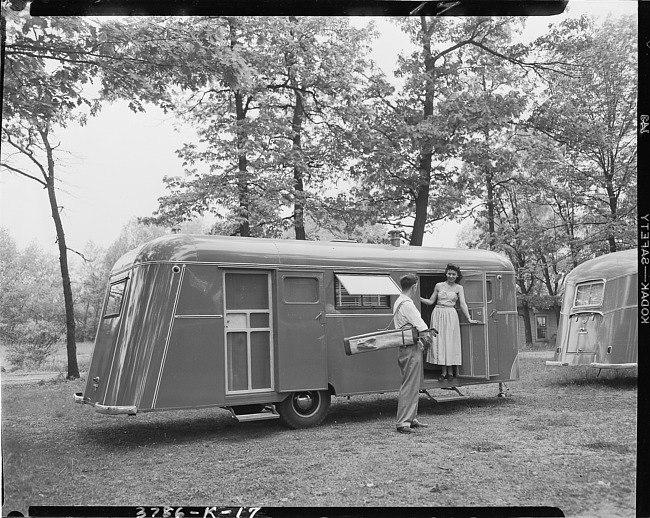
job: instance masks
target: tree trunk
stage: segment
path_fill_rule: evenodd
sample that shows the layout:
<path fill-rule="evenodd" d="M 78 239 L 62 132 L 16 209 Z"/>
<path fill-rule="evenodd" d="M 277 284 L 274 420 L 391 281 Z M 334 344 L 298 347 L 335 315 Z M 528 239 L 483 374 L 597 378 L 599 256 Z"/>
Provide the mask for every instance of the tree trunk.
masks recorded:
<path fill-rule="evenodd" d="M 302 164 L 302 156 L 301 137 L 303 117 L 303 105 L 301 92 L 295 90 L 295 100 L 292 124 L 293 139 L 293 149 L 294 155 L 300 162 L 294 165 L 294 222 L 295 236 L 296 240 L 306 240 L 306 234 L 304 224 L 304 188 Z"/>
<path fill-rule="evenodd" d="M 530 320 L 530 309 L 527 301 L 522 301 L 521 306 L 522 314 L 524 321 L 525 335 L 525 339 L 526 345 L 532 345 L 533 341 L 532 328 Z"/>
<path fill-rule="evenodd" d="M 488 231 L 489 238 L 488 245 L 488 250 L 493 250 L 495 245 L 495 233 L 496 235 L 495 226 L 495 204 L 494 193 L 493 176 L 488 165 L 486 167 L 486 173 L 485 177 L 486 179 L 487 209 Z"/>
<path fill-rule="evenodd" d="M 421 146 L 420 151 L 419 168 L 420 182 L 416 192 L 415 203 L 415 217 L 413 225 L 413 230 L 410 241 L 411 246 L 422 246 L 427 221 L 431 178 L 431 168 L 433 149 L 433 144 L 429 141 L 424 141 Z M 421 16 L 422 38 L 422 46 L 424 55 L 426 78 L 423 111 L 423 121 L 432 117 L 434 108 L 435 74 L 435 61 L 431 52 L 431 29 L 427 24 L 426 17 Z"/>
<path fill-rule="evenodd" d="M 613 181 L 614 177 L 614 173 L 615 159 L 612 152 L 610 150 L 608 158 L 607 170 L 605 173 L 605 185 L 608 196 L 610 212 L 612 222 L 616 222 L 618 218 L 618 197 L 615 190 Z M 609 247 L 609 253 L 617 252 L 617 247 L 615 237 L 613 234 L 609 234 L 607 239 Z"/>
<path fill-rule="evenodd" d="M 237 144 L 239 152 L 238 161 L 238 182 L 239 212 L 238 216 L 240 219 L 238 233 L 241 237 L 250 237 L 249 203 L 247 158 L 245 150 L 246 134 L 241 124 L 246 118 L 246 110 L 243 103 L 243 94 L 239 90 L 235 92 L 236 117 L 237 121 Z"/>
<path fill-rule="evenodd" d="M 48 167 L 47 190 L 53 219 L 55 224 L 59 254 L 59 259 L 62 278 L 66 316 L 67 376 L 68 379 L 75 379 L 80 377 L 76 353 L 76 329 L 72 291 L 68 265 L 66 241 L 57 201 L 54 182 L 54 162 L 52 149 L 49 142 L 47 132 L 39 129 L 47 153 Z"/>

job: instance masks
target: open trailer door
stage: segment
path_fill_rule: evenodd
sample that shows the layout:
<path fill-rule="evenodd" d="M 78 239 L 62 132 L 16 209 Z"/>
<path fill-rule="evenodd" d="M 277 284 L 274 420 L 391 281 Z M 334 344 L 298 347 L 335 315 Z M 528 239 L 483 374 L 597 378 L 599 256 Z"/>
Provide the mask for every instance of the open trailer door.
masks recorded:
<path fill-rule="evenodd" d="M 484 323 L 482 324 L 469 324 L 462 311 L 458 309 L 461 330 L 462 362 L 460 369 L 460 377 L 469 378 L 489 379 L 489 351 L 487 317 L 489 311 L 486 295 L 485 275 L 481 272 L 464 272 L 461 283 L 464 287 L 465 297 L 471 318 Z"/>

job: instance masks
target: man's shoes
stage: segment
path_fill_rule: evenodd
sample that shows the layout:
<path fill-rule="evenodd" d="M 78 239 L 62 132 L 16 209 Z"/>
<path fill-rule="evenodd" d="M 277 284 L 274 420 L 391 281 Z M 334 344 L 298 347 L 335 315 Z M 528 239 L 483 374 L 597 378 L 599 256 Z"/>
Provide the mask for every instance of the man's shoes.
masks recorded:
<path fill-rule="evenodd" d="M 398 427 L 397 430 L 397 432 L 404 434 L 410 434 L 415 433 L 415 429 L 414 431 L 411 427 Z"/>
<path fill-rule="evenodd" d="M 417 421 L 415 421 L 411 423 L 411 428 L 425 428 L 429 426 L 430 425 Z"/>

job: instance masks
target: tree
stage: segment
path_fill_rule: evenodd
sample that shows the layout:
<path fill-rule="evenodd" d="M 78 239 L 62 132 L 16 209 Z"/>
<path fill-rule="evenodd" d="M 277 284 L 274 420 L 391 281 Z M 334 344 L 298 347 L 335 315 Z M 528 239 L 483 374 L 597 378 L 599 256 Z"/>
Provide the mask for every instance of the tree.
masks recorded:
<path fill-rule="evenodd" d="M 168 230 L 162 227 L 150 224 L 141 223 L 135 216 L 124 225 L 117 239 L 106 249 L 103 260 L 103 269 L 105 282 L 108 282 L 108 276 L 113 266 L 121 256 L 143 244 L 156 238 L 168 234 Z"/>
<path fill-rule="evenodd" d="M 73 120 L 83 121 L 76 109 L 83 104 L 93 107 L 92 103 L 78 90 L 78 85 L 89 81 L 91 72 L 85 68 L 63 62 L 53 70 L 48 70 L 45 58 L 33 52 L 35 47 L 46 47 L 53 39 L 60 47 L 75 39 L 75 31 L 84 32 L 83 22 L 69 25 L 60 24 L 60 20 L 32 19 L 14 13 L 9 24 L 5 71 L 2 137 L 3 149 L 2 167 L 25 178 L 40 184 L 45 188 L 56 230 L 66 315 L 66 338 L 68 357 L 68 378 L 79 378 L 79 372 L 76 357 L 75 324 L 74 308 L 67 254 L 68 250 L 60 213 L 62 208 L 57 201 L 55 153 L 59 145 L 54 134 L 55 126 L 64 127 Z"/>
<path fill-rule="evenodd" d="M 60 342 L 65 333 L 65 314 L 63 308 L 61 291 L 58 287 L 56 260 L 33 243 L 23 251 L 19 251 L 14 241 L 5 229 L 0 228 L 0 341 L 8 347 L 8 359 L 17 367 L 32 367 L 40 365 L 51 354 L 56 343 Z"/>
<path fill-rule="evenodd" d="M 76 354 L 74 306 L 68 262 L 68 248 L 60 214 L 63 208 L 57 200 L 57 154 L 61 145 L 56 136 L 57 130 L 71 124 L 84 124 L 86 119 L 99 111 L 103 102 L 128 97 L 130 109 L 143 112 L 145 102 L 154 102 L 165 109 L 171 109 L 170 89 L 205 82 L 208 75 L 225 69 L 223 61 L 215 57 L 209 67 L 190 69 L 185 65 L 186 57 L 204 52 L 199 42 L 184 39 L 185 33 L 166 33 L 167 27 L 156 20 L 134 20 L 129 23 L 110 21 L 102 24 L 82 18 L 50 17 L 33 17 L 6 9 L 8 2 L 3 1 L 3 30 L 6 22 L 6 45 L 3 38 L 4 89 L 2 139 L 3 147 L 2 168 L 42 185 L 46 190 L 56 231 L 66 312 L 68 367 L 68 378 L 79 377 Z M 182 46 L 186 54 L 169 51 Z"/>
<path fill-rule="evenodd" d="M 565 22 L 537 41 L 541 49 L 559 59 L 573 59 L 577 68 L 577 73 L 555 77 L 530 119 L 532 127 L 550 138 L 564 149 L 564 162 L 559 171 L 568 170 L 573 179 L 574 191 L 566 193 L 579 208 L 578 223 L 584 236 L 576 245 L 587 250 L 593 255 L 629 247 L 636 241 L 634 219 L 637 207 L 636 192 L 636 104 L 638 92 L 637 53 L 637 28 L 632 17 L 608 18 L 598 27 L 594 19 L 584 16 L 579 20 Z"/>
<path fill-rule="evenodd" d="M 75 304 L 77 319 L 77 339 L 83 341 L 94 339 L 102 309 L 106 287 L 107 274 L 103 259 L 105 255 L 105 250 L 90 241 L 85 246 L 82 254 L 83 260 L 73 271 L 76 282 L 72 282 L 75 289 Z"/>
<path fill-rule="evenodd" d="M 404 86 L 398 91 L 377 82 L 368 93 L 375 103 L 358 126 L 358 133 L 366 138 L 359 144 L 366 160 L 354 165 L 360 184 L 372 186 L 366 196 L 374 204 L 380 204 L 387 222 L 409 226 L 412 230 L 410 241 L 412 245 L 421 245 L 427 225 L 434 221 L 458 214 L 465 201 L 465 189 L 471 186 L 470 177 L 458 167 L 462 146 L 468 137 L 466 129 L 469 124 L 486 139 L 485 130 L 476 124 L 483 116 L 490 117 L 493 108 L 504 112 L 493 122 L 502 126 L 507 123 L 504 119 L 521 111 L 522 103 L 512 89 L 504 94 L 502 106 L 491 106 L 498 96 L 485 85 L 485 99 L 473 114 L 465 106 L 468 70 L 472 71 L 473 77 L 485 78 L 489 72 L 476 73 L 480 67 L 499 70 L 498 63 L 512 64 L 523 70 L 540 71 L 559 68 L 560 64 L 525 61 L 530 49 L 512 42 L 512 37 L 521 28 L 520 21 L 512 18 L 480 17 L 454 19 L 420 17 L 400 20 L 400 25 L 411 37 L 417 48 L 416 52 L 401 57 L 396 76 L 404 81 Z M 489 80 L 499 85 L 500 79 L 493 75 Z M 484 167 L 486 178 L 492 173 Z M 487 155 L 484 160 L 495 160 Z"/>
<path fill-rule="evenodd" d="M 170 225 L 207 211 L 218 215 L 223 222 L 214 231 L 243 235 L 279 236 L 292 224 L 297 239 L 305 239 L 304 220 L 306 213 L 319 205 L 318 191 L 324 182 L 339 174 L 340 164 L 349 159 L 342 148 L 330 145 L 332 131 L 341 131 L 341 112 L 366 66 L 362 57 L 367 51 L 365 31 L 354 30 L 344 18 L 317 18 L 274 17 L 270 18 L 226 18 L 221 23 L 228 24 L 232 51 L 238 56 L 236 64 L 248 71 L 241 81 L 230 81 L 215 75 L 210 88 L 196 91 L 183 105 L 187 119 L 197 128 L 198 142 L 187 143 L 179 152 L 186 166 L 185 177 L 165 178 L 170 194 L 160 200 L 160 207 L 151 220 Z"/>

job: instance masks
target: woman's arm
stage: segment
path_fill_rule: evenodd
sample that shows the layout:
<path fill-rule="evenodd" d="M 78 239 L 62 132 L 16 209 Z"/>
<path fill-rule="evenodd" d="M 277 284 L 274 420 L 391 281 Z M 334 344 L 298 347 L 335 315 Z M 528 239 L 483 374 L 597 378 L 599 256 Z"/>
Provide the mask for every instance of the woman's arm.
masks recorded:
<path fill-rule="evenodd" d="M 434 288 L 434 290 L 430 298 L 427 299 L 425 298 L 420 297 L 420 301 L 425 304 L 428 305 L 433 305 L 435 302 L 437 298 L 438 288 L 438 284 L 436 284 Z"/>
<path fill-rule="evenodd" d="M 459 301 L 461 309 L 466 317 L 470 323 L 474 324 L 481 323 L 480 321 L 471 319 L 471 318 L 465 298 L 464 293 L 464 289 L 462 285 L 458 285 L 459 289 L 458 296 L 459 294 Z"/>

